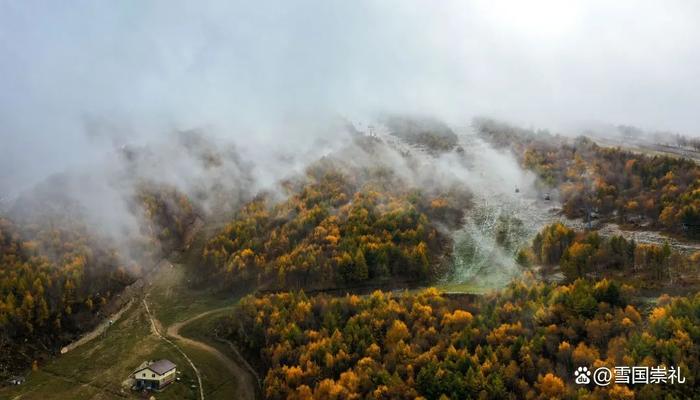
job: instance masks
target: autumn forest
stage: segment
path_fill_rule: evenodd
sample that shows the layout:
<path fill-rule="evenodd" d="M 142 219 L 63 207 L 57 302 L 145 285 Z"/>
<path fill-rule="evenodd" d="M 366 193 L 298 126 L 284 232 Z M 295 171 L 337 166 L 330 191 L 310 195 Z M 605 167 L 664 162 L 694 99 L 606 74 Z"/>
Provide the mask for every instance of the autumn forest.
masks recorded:
<path fill-rule="evenodd" d="M 123 235 L 96 234 L 78 206 L 69 217 L 51 207 L 41 214 L 12 211 L 0 218 L 0 375 L 5 377 L 41 366 L 123 304 L 122 294 L 144 287 L 143 280 L 162 259 L 184 263 L 189 287 L 214 291 L 220 298 L 240 299 L 214 322 L 207 336 L 237 348 L 258 375 L 263 399 L 676 399 L 697 398 L 700 381 L 700 248 L 694 245 L 700 224 L 700 167 L 692 160 L 669 156 L 648 155 L 616 147 L 604 147 L 587 137 L 574 138 L 518 128 L 486 118 L 473 121 L 468 136 L 434 120 L 395 119 L 387 119 L 385 133 L 351 131 L 345 143 L 268 188 L 235 192 L 216 182 L 217 197 L 142 178 L 135 184 L 126 201 L 138 229 Z M 469 148 L 479 142 L 516 164 L 519 173 L 533 181 L 515 189 L 508 187 L 498 196 L 510 196 L 542 211 L 547 219 L 532 235 L 507 242 L 498 226 L 484 242 L 495 243 L 510 269 L 509 282 L 497 287 L 451 289 L 457 266 L 454 236 L 472 214 L 479 212 L 479 184 L 453 171 L 467 171 L 480 155 Z M 620 365 L 673 368 L 687 381 L 676 385 L 584 385 L 574 382 L 576 368 L 614 367 Z M 228 163 L 227 153 L 213 147 L 197 155 L 205 170 L 217 170 Z M 665 235 L 663 241 L 640 240 L 632 233 L 642 231 Z M 524 227 L 536 223 L 502 215 L 497 218 Z M 252 182 L 243 165 L 238 182 Z M 620 231 L 604 230 L 612 224 Z"/>

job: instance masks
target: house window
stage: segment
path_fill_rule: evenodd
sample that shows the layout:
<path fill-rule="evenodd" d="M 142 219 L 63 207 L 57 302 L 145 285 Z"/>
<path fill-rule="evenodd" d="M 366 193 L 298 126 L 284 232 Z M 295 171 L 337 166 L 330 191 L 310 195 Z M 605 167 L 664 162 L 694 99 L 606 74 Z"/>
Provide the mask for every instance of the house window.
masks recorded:
<path fill-rule="evenodd" d="M 144 377 L 146 377 L 146 373 L 145 372 L 141 375 Z"/>
<path fill-rule="evenodd" d="M 152 378 L 155 378 L 155 374 L 152 374 Z"/>

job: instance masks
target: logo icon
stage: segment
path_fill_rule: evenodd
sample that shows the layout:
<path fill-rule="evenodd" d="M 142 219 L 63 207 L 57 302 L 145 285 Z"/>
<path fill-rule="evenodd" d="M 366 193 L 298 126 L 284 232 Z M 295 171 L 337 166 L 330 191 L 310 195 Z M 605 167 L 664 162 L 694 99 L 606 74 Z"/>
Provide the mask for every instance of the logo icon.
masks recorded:
<path fill-rule="evenodd" d="M 589 384 L 590 382 L 590 377 L 591 373 L 588 369 L 588 368 L 584 366 L 582 367 L 578 367 L 574 374 L 576 376 L 575 381 L 576 384 L 580 384 L 582 385 Z"/>

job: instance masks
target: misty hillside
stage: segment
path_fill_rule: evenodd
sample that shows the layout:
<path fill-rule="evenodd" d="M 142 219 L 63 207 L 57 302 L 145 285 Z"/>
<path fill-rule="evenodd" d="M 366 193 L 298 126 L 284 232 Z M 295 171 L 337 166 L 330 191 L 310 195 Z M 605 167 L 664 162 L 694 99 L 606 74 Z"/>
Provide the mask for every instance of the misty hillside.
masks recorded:
<path fill-rule="evenodd" d="M 425 118 L 413 118 L 396 116 L 386 118 L 386 124 L 391 134 L 401 138 L 410 144 L 423 147 L 432 152 L 443 152 L 452 150 L 456 147 L 458 140 L 457 135 L 445 123 L 435 119 Z"/>
<path fill-rule="evenodd" d="M 586 361 L 607 350 L 603 336 L 621 343 L 635 335 L 662 335 L 641 326 L 658 324 L 655 319 L 643 323 L 637 292 L 671 289 L 688 294 L 700 285 L 699 254 L 678 245 L 639 243 L 624 237 L 568 228 L 581 216 L 589 225 L 594 212 L 596 223 L 645 224 L 648 229 L 672 230 L 693 237 L 692 220 L 696 164 L 674 158 L 649 157 L 619 149 L 602 148 L 586 138 L 575 139 L 519 128 L 495 120 L 477 119 L 469 129 L 453 130 L 445 123 L 404 118 L 385 125 L 375 121 L 371 129 L 340 127 L 347 136 L 320 144 L 325 150 L 314 160 L 277 175 L 276 183 L 255 182 L 255 162 L 232 146 L 217 146 L 203 132 L 178 134 L 176 141 L 160 146 L 121 146 L 114 165 L 92 172 L 91 182 L 101 176 L 109 182 L 95 186 L 124 218 L 102 220 L 89 194 L 61 191 L 83 178 L 68 171 L 19 196 L 3 220 L 2 319 L 4 347 L 20 351 L 0 360 L 5 376 L 47 364 L 82 334 L 96 328 L 102 316 L 130 306 L 125 301 L 143 290 L 145 301 L 169 259 L 182 263 L 183 291 L 220 299 L 248 294 L 233 311 L 212 322 L 207 334 L 232 341 L 258 370 L 264 398 L 324 397 L 331 389 L 346 395 L 383 389 L 399 397 L 447 393 L 459 397 L 479 393 L 567 393 L 574 389 L 555 374 L 568 368 L 569 360 Z M 542 340 L 554 342 L 534 352 L 539 361 L 525 369 L 514 369 L 513 346 L 541 346 Z M 279 362 L 300 364 L 325 347 L 335 358 L 308 369 Z M 610 307 L 623 322 L 606 322 L 610 328 L 592 328 L 604 319 L 598 307 Z M 452 381 L 432 380 L 437 369 L 449 371 Z M 294 155 L 276 154 L 279 164 L 294 165 Z M 401 377 L 374 384 L 371 375 Z M 688 350 L 678 350 L 685 366 L 692 362 Z M 188 167 L 183 175 L 172 175 L 163 169 Z M 416 294 L 391 295 L 391 290 L 414 289 Z M 678 313 L 678 303 L 665 303 L 669 314 Z M 508 288 L 486 297 L 470 294 Z M 568 300 L 551 293 L 577 292 Z M 534 322 L 524 317 L 533 312 L 543 315 Z M 562 328 L 573 323 L 586 328 L 572 331 Z M 444 295 L 429 285 L 438 285 L 452 294 Z M 504 354 L 488 362 L 494 351 Z M 448 360 L 462 358 L 463 367 Z M 684 195 L 667 197 L 668 190 Z M 400 348 L 406 358 L 395 359 Z M 352 292 L 352 297 L 331 297 Z"/>
<path fill-rule="evenodd" d="M 429 2 L 412 0 L 202 2 L 58 2 L 5 0 L 0 8 L 0 400 L 517 400 L 653 400 L 700 399 L 700 126 L 696 115 L 700 98 L 700 5 L 690 2 L 506 0 Z"/>

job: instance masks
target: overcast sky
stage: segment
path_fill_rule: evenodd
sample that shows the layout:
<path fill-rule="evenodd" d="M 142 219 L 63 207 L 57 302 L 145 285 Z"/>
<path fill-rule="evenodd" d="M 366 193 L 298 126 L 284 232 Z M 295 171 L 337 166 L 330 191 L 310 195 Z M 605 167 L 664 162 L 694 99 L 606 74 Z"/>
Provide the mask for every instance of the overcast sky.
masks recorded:
<path fill-rule="evenodd" d="M 648 129 L 667 129 L 689 134 L 700 134 L 700 23 L 700 2 L 692 1 L 427 1 L 246 1 L 87 1 L 1 1 L 0 9 L 0 190 L 57 169 L 100 157 L 101 133 L 119 133 L 125 143 L 187 127 L 204 127 L 241 141 L 255 133 L 267 138 L 302 137 L 283 126 L 303 126 L 332 115 L 361 116 L 377 112 L 413 112 L 436 115 L 454 123 L 466 123 L 474 114 L 497 116 L 527 126 L 564 127 L 586 122 L 636 125 Z"/>

